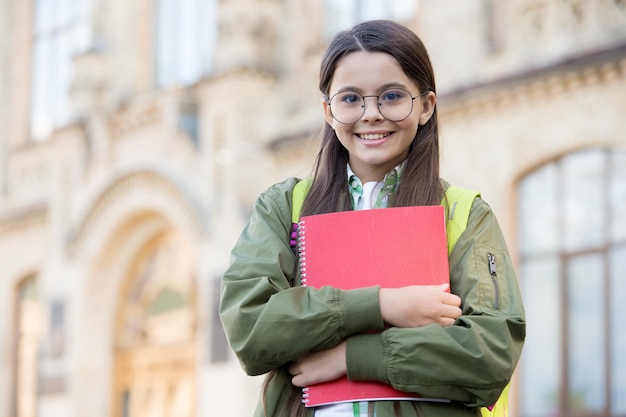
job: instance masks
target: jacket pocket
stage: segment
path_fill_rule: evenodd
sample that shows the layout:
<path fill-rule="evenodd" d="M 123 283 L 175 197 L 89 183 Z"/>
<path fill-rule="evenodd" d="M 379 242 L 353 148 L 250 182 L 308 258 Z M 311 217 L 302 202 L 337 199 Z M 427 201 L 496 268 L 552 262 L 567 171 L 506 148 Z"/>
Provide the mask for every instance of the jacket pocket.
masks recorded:
<path fill-rule="evenodd" d="M 500 285 L 498 280 L 497 271 L 497 267 L 496 256 L 491 253 L 487 253 L 487 261 L 489 269 L 489 272 L 491 276 L 493 285 L 494 293 L 494 299 L 493 306 L 496 310 L 500 308 Z"/>
<path fill-rule="evenodd" d="M 511 298 L 511 285 L 515 285 L 516 279 L 511 260 L 508 251 L 478 244 L 474 249 L 474 263 L 478 279 L 479 291 L 479 299 L 480 309 L 484 312 L 496 314 L 506 314 L 515 302 Z"/>

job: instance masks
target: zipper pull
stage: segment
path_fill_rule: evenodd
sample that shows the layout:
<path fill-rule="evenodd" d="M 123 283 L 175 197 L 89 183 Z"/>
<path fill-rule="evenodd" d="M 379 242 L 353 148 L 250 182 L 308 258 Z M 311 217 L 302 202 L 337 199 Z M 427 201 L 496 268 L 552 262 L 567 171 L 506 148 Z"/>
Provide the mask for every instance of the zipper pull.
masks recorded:
<path fill-rule="evenodd" d="M 497 275 L 496 266 L 495 256 L 491 254 L 487 254 L 488 261 L 489 267 L 489 271 L 492 276 L 496 276 Z"/>
<path fill-rule="evenodd" d="M 500 308 L 500 292 L 498 280 L 497 278 L 496 259 L 494 255 L 488 252 L 487 256 L 489 272 L 491 276 L 494 287 L 495 296 L 494 305 L 495 310 Z"/>

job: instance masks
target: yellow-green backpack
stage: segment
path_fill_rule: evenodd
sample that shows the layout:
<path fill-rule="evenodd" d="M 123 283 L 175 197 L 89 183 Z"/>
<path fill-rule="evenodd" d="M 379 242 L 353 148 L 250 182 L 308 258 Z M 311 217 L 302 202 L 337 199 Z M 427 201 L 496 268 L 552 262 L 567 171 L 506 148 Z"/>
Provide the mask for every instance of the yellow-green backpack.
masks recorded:
<path fill-rule="evenodd" d="M 446 231 L 448 243 L 448 255 L 451 253 L 457 241 L 465 229 L 467 225 L 472 204 L 475 198 L 480 196 L 480 192 L 455 186 L 451 186 L 446 190 L 444 200 L 448 200 L 441 203 L 446 208 Z M 294 187 L 292 194 L 292 222 L 295 224 L 299 223 L 301 208 L 311 183 L 310 180 L 301 180 Z M 508 383 L 496 403 L 490 407 L 485 407 L 481 408 L 481 413 L 482 417 L 508 417 L 508 394 L 510 385 Z"/>

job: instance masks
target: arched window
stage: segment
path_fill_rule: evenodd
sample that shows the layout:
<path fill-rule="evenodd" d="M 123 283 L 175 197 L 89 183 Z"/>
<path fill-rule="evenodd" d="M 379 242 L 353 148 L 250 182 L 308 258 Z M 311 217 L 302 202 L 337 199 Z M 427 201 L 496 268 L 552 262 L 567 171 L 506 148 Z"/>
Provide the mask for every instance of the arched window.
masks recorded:
<path fill-rule="evenodd" d="M 626 150 L 596 148 L 573 153 L 545 165 L 523 178 L 519 190 L 519 217 L 520 281 L 523 291 L 527 317 L 527 339 L 521 362 L 520 416 L 539 417 L 570 415 L 585 416 L 624 416 L 626 411 L 626 335 L 623 324 L 626 308 Z"/>

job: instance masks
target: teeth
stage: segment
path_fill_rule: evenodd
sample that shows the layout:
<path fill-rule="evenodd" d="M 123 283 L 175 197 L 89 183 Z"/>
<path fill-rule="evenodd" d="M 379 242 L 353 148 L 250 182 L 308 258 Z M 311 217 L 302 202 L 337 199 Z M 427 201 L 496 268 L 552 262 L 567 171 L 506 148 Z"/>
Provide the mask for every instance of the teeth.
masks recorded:
<path fill-rule="evenodd" d="M 389 134 L 387 133 L 385 134 L 369 134 L 359 135 L 360 138 L 366 140 L 373 140 L 382 139 L 388 136 Z"/>

